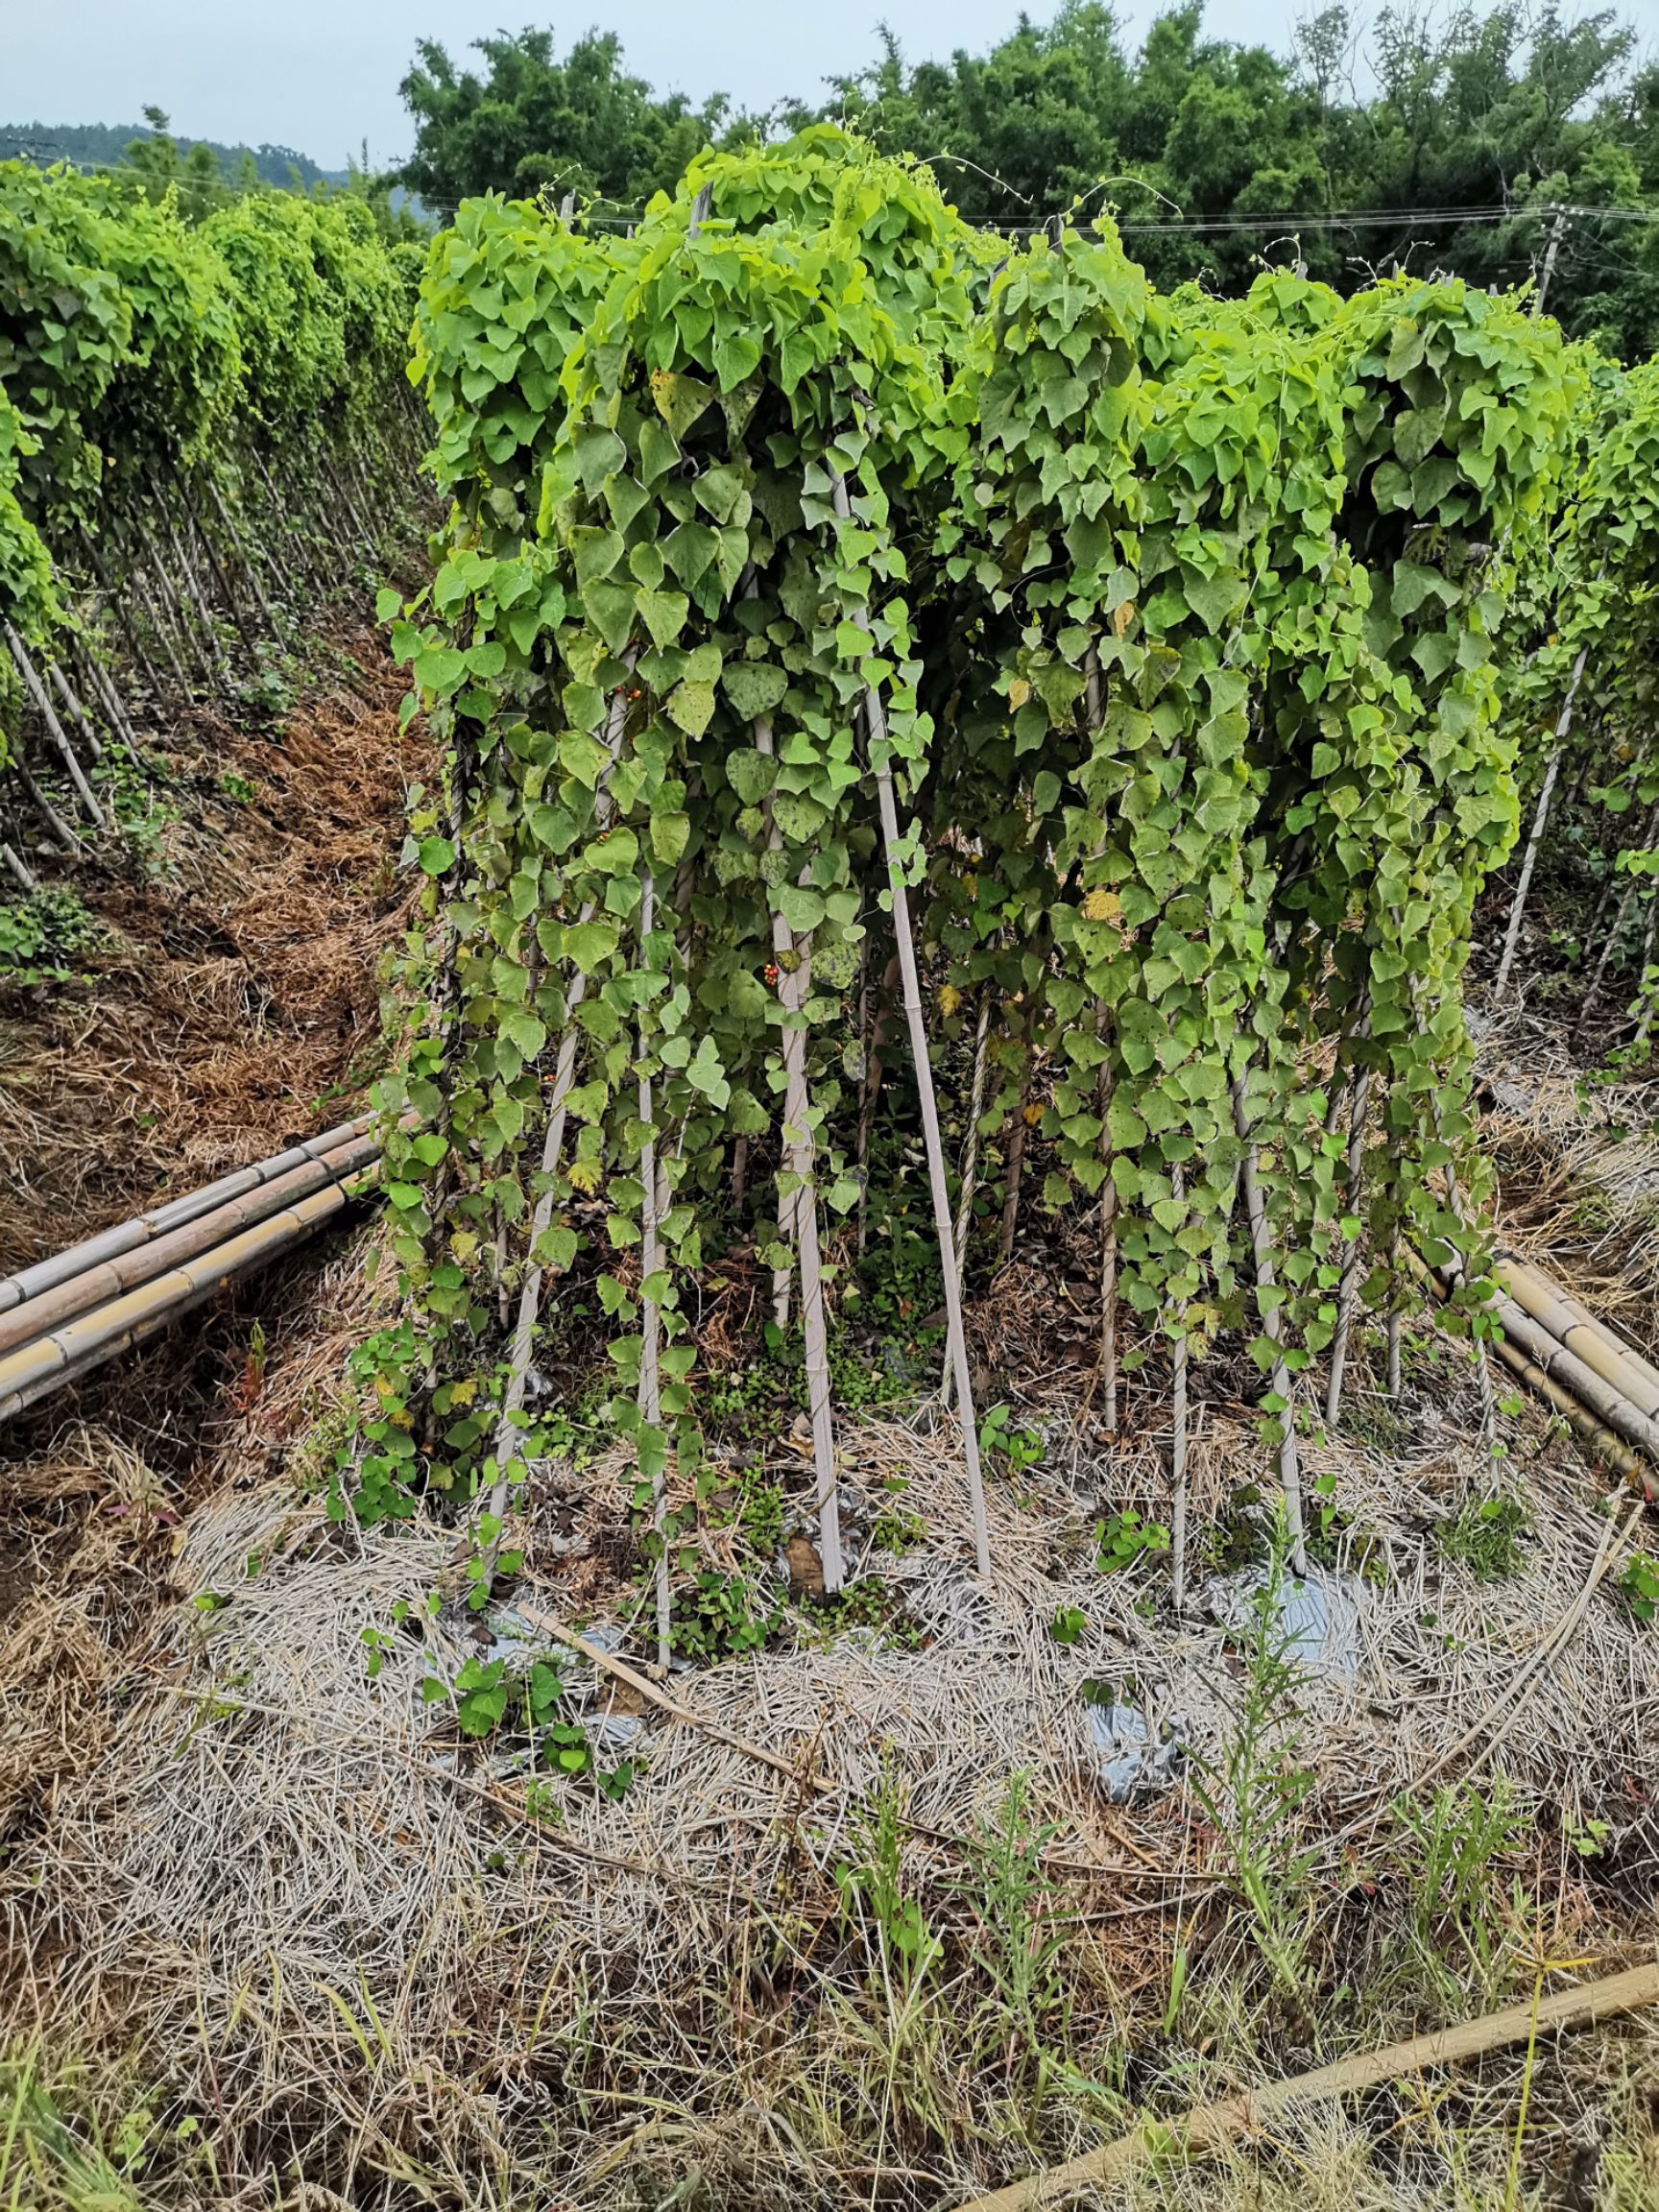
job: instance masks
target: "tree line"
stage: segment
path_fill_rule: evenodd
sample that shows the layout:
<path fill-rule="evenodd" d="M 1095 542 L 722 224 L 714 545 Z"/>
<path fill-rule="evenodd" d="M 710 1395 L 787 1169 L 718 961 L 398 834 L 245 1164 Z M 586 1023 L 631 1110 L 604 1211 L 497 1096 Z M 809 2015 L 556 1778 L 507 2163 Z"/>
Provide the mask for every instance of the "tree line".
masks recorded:
<path fill-rule="evenodd" d="M 425 39 L 400 88 L 416 128 L 413 154 L 397 178 L 441 214 L 474 193 L 573 195 L 599 218 L 626 222 L 675 181 L 703 144 L 734 150 L 824 118 L 853 124 L 885 152 L 922 157 L 970 223 L 1020 230 L 1050 221 L 1079 202 L 1115 208 L 1132 252 L 1157 284 L 1238 291 L 1264 262 L 1286 263 L 1346 290 L 1397 267 L 1503 287 L 1548 276 L 1548 305 L 1568 329 L 1627 358 L 1659 347 L 1659 63 L 1641 58 L 1635 27 L 1609 9 L 1574 19 L 1553 5 L 1435 8 L 1395 0 L 1363 35 L 1339 0 L 1300 24 L 1290 53 L 1204 36 L 1202 0 L 1166 10 L 1133 53 L 1102 0 L 1066 0 L 1047 25 L 1023 16 L 989 53 L 912 61 L 887 31 L 873 64 L 830 81 L 825 97 L 749 114 L 719 94 L 697 103 L 630 73 L 615 35 L 591 31 L 560 53 L 549 29 L 480 38 L 473 67 Z"/>

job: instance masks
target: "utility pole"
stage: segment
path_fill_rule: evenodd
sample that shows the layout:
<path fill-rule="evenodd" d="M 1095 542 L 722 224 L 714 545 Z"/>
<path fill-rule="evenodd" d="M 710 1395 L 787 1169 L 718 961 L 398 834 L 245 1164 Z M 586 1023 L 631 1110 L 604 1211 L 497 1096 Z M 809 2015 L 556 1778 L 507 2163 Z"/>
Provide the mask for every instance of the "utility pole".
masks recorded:
<path fill-rule="evenodd" d="M 1567 217 L 1565 209 L 1558 205 L 1553 208 L 1553 218 L 1548 239 L 1543 265 L 1538 284 L 1531 306 L 1531 314 L 1534 319 L 1542 317 L 1555 264 L 1558 251 L 1566 227 Z"/>

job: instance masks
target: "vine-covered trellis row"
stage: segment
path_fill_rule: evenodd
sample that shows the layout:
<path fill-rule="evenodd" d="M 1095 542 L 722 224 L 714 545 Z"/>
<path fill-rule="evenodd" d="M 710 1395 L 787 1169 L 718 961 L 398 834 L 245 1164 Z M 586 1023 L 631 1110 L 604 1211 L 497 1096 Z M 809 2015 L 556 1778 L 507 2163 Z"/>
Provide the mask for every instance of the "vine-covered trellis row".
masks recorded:
<path fill-rule="evenodd" d="M 703 159 L 627 240 L 493 199 L 466 205 L 432 250 L 413 367 L 436 417 L 435 470 L 455 502 L 433 586 L 397 633 L 448 756 L 411 827 L 431 925 L 410 954 L 410 1037 L 385 1105 L 420 1109 L 422 1133 L 392 1143 L 393 1240 L 413 1302 L 381 1345 L 380 1404 L 354 1481 L 359 1513 L 401 1512 L 429 1485 L 479 1500 L 479 1600 L 541 1419 L 523 1377 L 573 1267 L 614 1323 L 615 1420 L 635 1440 L 648 1549 L 673 1545 L 667 1478 L 699 1455 L 697 1358 L 685 1298 L 710 1238 L 749 1239 L 783 1303 L 801 1281 L 825 1580 L 836 1579 L 836 1460 L 824 1327 L 826 1262 L 852 1245 L 876 1085 L 907 1026 L 939 1241 L 979 1566 L 987 1554 L 954 1235 L 976 1236 L 973 1162 L 999 1158 L 1001 1252 L 1014 1249 L 1032 1139 L 1049 1163 L 1035 1203 L 1095 1225 L 1103 1419 L 1117 1425 L 1121 1317 L 1171 1346 L 1178 1486 L 1188 1377 L 1230 1331 L 1253 1346 L 1295 1545 L 1301 1546 L 1293 1400 L 1321 1355 L 1334 1419 L 1360 1311 L 1386 1315 L 1397 1374 L 1404 1242 L 1462 1271 L 1455 1324 L 1485 1327 L 1460 984 L 1475 894 L 1516 834 L 1512 748 L 1498 713 L 1493 637 L 1567 449 L 1575 379 L 1553 329 L 1465 286 L 1395 281 L 1348 301 L 1287 276 L 1265 276 L 1243 303 L 1152 296 L 1107 223 L 1014 247 L 965 228 L 920 172 L 822 127 L 777 150 Z M 933 1069 L 972 1058 L 964 1160 L 945 1158 Z"/>
<path fill-rule="evenodd" d="M 1529 890 L 1546 836 L 1555 830 L 1598 886 L 1579 936 L 1576 959 L 1588 972 L 1576 996 L 1575 1034 L 1608 1011 L 1617 977 L 1634 969 L 1636 982 L 1623 1058 L 1645 1057 L 1659 998 L 1654 957 L 1659 936 L 1659 362 L 1623 372 L 1587 348 L 1575 349 L 1584 395 L 1575 424 L 1573 459 L 1545 532 L 1534 537 L 1517 581 L 1516 651 L 1507 674 L 1505 707 L 1527 757 L 1531 804 L 1496 974 L 1495 998 L 1502 1003 L 1512 990 Z"/>
<path fill-rule="evenodd" d="M 93 771 L 107 744 L 133 745 L 132 709 L 207 691 L 232 692 L 266 676 L 261 650 L 381 541 L 387 501 L 413 486 L 420 456 L 419 413 L 402 375 L 417 254 L 381 243 L 366 204 L 280 194 L 249 196 L 190 227 L 171 198 L 152 203 L 138 181 L 0 163 L 0 858 L 17 889 L 35 888 L 25 840 L 74 851 L 84 829 L 106 826 Z"/>

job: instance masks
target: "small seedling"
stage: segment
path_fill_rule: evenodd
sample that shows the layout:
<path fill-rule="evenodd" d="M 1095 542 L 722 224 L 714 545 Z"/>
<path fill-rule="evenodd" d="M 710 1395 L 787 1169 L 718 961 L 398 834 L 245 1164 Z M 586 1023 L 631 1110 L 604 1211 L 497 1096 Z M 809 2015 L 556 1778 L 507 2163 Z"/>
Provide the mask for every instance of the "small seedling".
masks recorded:
<path fill-rule="evenodd" d="M 1103 1573 L 1116 1573 L 1130 1566 L 1147 1554 L 1168 1551 L 1171 1543 L 1170 1530 L 1162 1523 L 1144 1519 L 1133 1508 L 1126 1508 L 1098 1522 L 1095 1527 L 1096 1564 Z"/>
<path fill-rule="evenodd" d="M 1645 1624 L 1650 1624 L 1659 1613 L 1659 1563 L 1643 1553 L 1633 1553 L 1619 1575 L 1617 1587 L 1627 1608 L 1635 1619 Z"/>
<path fill-rule="evenodd" d="M 1087 1624 L 1086 1615 L 1079 1609 L 1070 1607 L 1058 1608 L 1050 1624 L 1050 1634 L 1057 1643 L 1069 1647 L 1077 1643 Z"/>
<path fill-rule="evenodd" d="M 1043 1440 L 1035 1431 L 1013 1429 L 1010 1425 L 1010 1412 L 1007 1405 L 998 1405 L 989 1409 L 981 1421 L 979 1436 L 980 1453 L 986 1457 L 1001 1456 L 1013 1473 L 1020 1473 L 1040 1462 L 1044 1452 Z"/>

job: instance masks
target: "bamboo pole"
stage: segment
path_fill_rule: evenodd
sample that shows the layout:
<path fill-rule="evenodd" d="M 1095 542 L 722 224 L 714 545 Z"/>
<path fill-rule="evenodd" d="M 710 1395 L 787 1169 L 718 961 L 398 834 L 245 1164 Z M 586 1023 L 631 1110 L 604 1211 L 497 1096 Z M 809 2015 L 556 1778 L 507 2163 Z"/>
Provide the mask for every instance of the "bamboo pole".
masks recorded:
<path fill-rule="evenodd" d="M 27 897 L 38 890 L 38 879 L 10 843 L 0 840 L 0 858 L 22 893 Z"/>
<path fill-rule="evenodd" d="M 204 555 L 206 565 L 251 661 L 254 657 L 254 643 L 244 617 L 240 601 L 232 587 L 229 572 L 215 546 L 192 497 L 189 486 L 170 467 L 169 471 L 185 523 L 186 538 L 193 532 Z"/>
<path fill-rule="evenodd" d="M 957 1288 L 960 1297 L 965 1284 L 966 1248 L 972 1222 L 972 1209 L 975 1189 L 980 1118 L 983 1112 L 989 1051 L 989 1029 L 993 985 L 988 978 L 982 989 L 977 1016 L 968 1119 L 961 1168 L 955 1229 Z M 951 1401 L 953 1379 L 951 1364 L 948 1355 L 941 1381 L 941 1403 L 948 1411 Z"/>
<path fill-rule="evenodd" d="M 1500 1358 L 1527 1387 L 1551 1405 L 1604 1460 L 1627 1479 L 1637 1482 L 1650 1500 L 1659 1494 L 1659 1478 L 1643 1468 L 1634 1452 L 1512 1341 L 1503 1338 L 1495 1345 Z"/>
<path fill-rule="evenodd" d="M 58 693 L 65 711 L 84 738 L 91 760 L 95 763 L 103 757 L 103 745 L 81 702 L 57 661 L 46 663 L 46 672 Z"/>
<path fill-rule="evenodd" d="M 1514 1340 L 1532 1360 L 1623 1440 L 1659 1465 L 1659 1424 L 1623 1394 L 1621 1388 L 1570 1349 L 1501 1290 L 1494 1295 L 1493 1308 L 1506 1337 Z"/>
<path fill-rule="evenodd" d="M 1098 1099 L 1106 1170 L 1100 1193 L 1100 1373 L 1103 1428 L 1108 1436 L 1117 1435 L 1118 1415 L 1118 1304 L 1116 1287 L 1118 1264 L 1117 1210 L 1118 1194 L 1112 1172 L 1113 1153 L 1106 1125 L 1114 1088 L 1109 1062 L 1103 1066 Z"/>
<path fill-rule="evenodd" d="M 948 1336 L 951 1349 L 973 1514 L 976 1563 L 981 1576 L 990 1576 L 990 1553 L 974 1400 L 960 1299 L 946 1169 L 910 919 L 884 711 L 877 685 L 870 685 L 863 695 L 872 771 L 875 775 L 906 1015 L 919 1094 L 947 1310 Z M 852 517 L 845 477 L 831 469 L 832 503 L 842 521 Z M 868 610 L 859 605 L 852 618 L 868 637 L 871 627 Z"/>
<path fill-rule="evenodd" d="M 587 975 L 577 969 L 570 976 L 565 989 L 566 1017 L 548 1097 L 548 1116 L 540 1168 L 544 1185 L 533 1213 L 527 1264 L 522 1282 L 495 1441 L 496 1473 L 489 1508 L 498 1522 L 505 1516 L 514 1433 L 526 1390 L 535 1331 L 539 1321 L 544 1272 L 535 1251 L 552 1223 L 557 1176 L 579 1041 L 574 1017 L 587 993 Z M 603 830 L 612 816 L 609 775 L 619 754 L 627 719 L 627 681 L 613 691 L 604 737 L 609 760 L 600 775 L 595 803 L 595 826 Z M 632 644 L 621 657 L 630 677 L 638 652 Z M 589 923 L 596 908 L 590 900 L 579 910 L 579 925 Z"/>
<path fill-rule="evenodd" d="M 1299 1460 L 1295 1437 L 1290 1374 L 1285 1356 L 1280 1300 L 1270 1296 L 1262 1314 L 1262 1330 L 1272 1347 L 1271 1383 L 1273 1391 L 1282 1401 L 1278 1453 L 1281 1487 L 1284 1494 L 1292 1567 L 1299 1575 L 1307 1573 Z M 1269 1229 L 1259 1178 L 1258 1148 L 1248 1112 L 1245 1072 L 1235 1077 L 1233 1092 L 1235 1127 L 1243 1150 L 1241 1178 L 1252 1240 L 1254 1270 L 1259 1291 L 1274 1292 L 1276 1282 Z"/>
<path fill-rule="evenodd" d="M 1391 1131 L 1388 1138 L 1388 1154 L 1390 1166 L 1391 1219 L 1388 1255 L 1389 1283 L 1386 1329 L 1386 1393 L 1391 1404 L 1398 1404 L 1403 1394 L 1403 1370 L 1402 1350 L 1403 1317 L 1399 1297 L 1401 1246 L 1400 1191 L 1401 1156 L 1398 1137 Z"/>
<path fill-rule="evenodd" d="M 1541 788 L 1512 904 L 1505 939 L 1493 989 L 1494 1004 L 1502 1004 L 1520 941 L 1526 902 L 1566 743 L 1572 728 L 1575 703 L 1589 651 L 1587 642 L 1576 656 L 1562 709 L 1555 726 L 1553 744 Z"/>
<path fill-rule="evenodd" d="M 1187 1309 L 1184 1302 L 1176 1316 L 1176 1331 L 1172 1345 L 1172 1449 L 1171 1471 L 1173 1496 L 1171 1548 L 1173 1604 L 1178 1615 L 1184 1608 L 1186 1599 L 1188 1497 L 1188 1362 Z M 1185 1175 L 1181 1163 L 1171 1165 L 1171 1194 L 1179 1204 L 1185 1201 Z"/>
<path fill-rule="evenodd" d="M 0 1358 L 0 1421 L 9 1418 L 155 1334 L 213 1294 L 230 1277 L 264 1263 L 311 1235 L 341 1211 L 365 1185 L 360 1181 L 330 1183 L 271 1217 L 215 1246 L 209 1252 L 67 1323 L 50 1334 Z"/>
<path fill-rule="evenodd" d="M 0 1312 L 0 1354 L 47 1334 L 87 1310 L 123 1295 L 328 1184 L 351 1176 L 381 1157 L 379 1138 L 366 1133 L 258 1184 L 167 1232 L 93 1263 L 64 1281 Z"/>
<path fill-rule="evenodd" d="M 660 1271 L 662 1262 L 659 1230 L 659 1190 L 652 1080 L 643 1064 L 644 1043 L 640 1040 L 641 1067 L 637 1082 L 637 1110 L 642 1132 L 638 1170 L 641 1187 L 641 1348 L 637 1405 L 641 1424 L 651 1430 L 659 1446 L 662 1444 L 660 1378 L 661 1308 L 643 1286 Z M 658 1661 L 663 1671 L 668 1667 L 671 1603 L 665 1526 L 665 1455 L 652 1479 L 652 1523 L 659 1544 L 655 1576 Z M 638 928 L 642 961 L 648 957 L 644 948 L 655 927 L 655 881 L 649 863 L 641 865 Z"/>
<path fill-rule="evenodd" d="M 219 485 L 209 469 L 204 476 L 211 499 L 268 628 L 276 635 L 275 618 L 259 579 L 222 494 Z"/>
<path fill-rule="evenodd" d="M 811 934 L 796 939 L 775 898 L 770 901 L 772 939 L 783 1017 L 781 1051 L 785 1079 L 783 1163 L 796 1183 L 784 1198 L 781 1213 L 788 1216 L 801 1278 L 803 1324 L 820 1533 L 820 1554 L 826 1591 L 839 1591 L 845 1579 L 815 1176 L 815 1140 L 810 1120 L 805 1008 L 811 974 Z M 775 740 L 770 717 L 762 714 L 751 724 L 756 748 L 764 757 L 775 757 Z M 761 800 L 768 852 L 781 852 L 784 840 L 775 821 L 772 793 Z M 754 596 L 758 589 L 751 575 L 747 591 Z"/>
<path fill-rule="evenodd" d="M 78 854 L 84 849 L 81 837 L 58 812 L 52 802 L 36 779 L 20 752 L 14 752 L 7 764 L 15 775 L 43 821 L 66 853 Z"/>
<path fill-rule="evenodd" d="M 1629 875 L 1613 922 L 1603 937 L 1597 962 L 1571 1032 L 1573 1040 L 1576 1041 L 1599 996 L 1608 965 L 1622 934 L 1629 910 L 1645 878 L 1633 871 Z M 1650 850 L 1659 838 L 1659 803 L 1649 812 L 1641 852 Z"/>
<path fill-rule="evenodd" d="M 76 648 L 77 667 L 97 694 L 112 734 L 133 752 L 137 749 L 136 735 L 116 689 L 96 650 L 88 643 L 84 649 Z"/>
<path fill-rule="evenodd" d="M 1659 1370 L 1540 1271 L 1513 1255 L 1500 1254 L 1494 1270 L 1501 1286 L 1527 1313 L 1622 1392 L 1649 1419 L 1659 1419 Z"/>
<path fill-rule="evenodd" d="M 374 1127 L 375 1114 L 366 1113 L 192 1191 L 170 1200 L 0 1280 L 0 1311 L 45 1293 L 88 1269 L 172 1231 L 253 1188 L 325 1156 Z"/>
<path fill-rule="evenodd" d="M 1017 1094 L 1014 1125 L 1010 1135 L 1005 1163 L 1005 1194 L 998 1238 L 998 1265 L 1007 1265 L 1012 1258 L 1016 1242 L 1024 1157 L 1029 1131 L 1026 1114 L 1034 1080 L 1034 1057 L 1028 1040 L 1026 1060 L 1022 1069 Z"/>
<path fill-rule="evenodd" d="M 18 633 L 9 619 L 4 621 L 3 630 L 10 655 L 45 726 L 48 734 L 63 761 L 86 817 L 98 831 L 105 831 L 108 826 L 91 785 L 58 717 Z"/>
<path fill-rule="evenodd" d="M 1603 2023 L 1659 2003 L 1659 1965 L 1646 1964 L 1582 1985 L 1533 1998 L 1445 2029 L 1338 2060 L 1328 2066 L 1195 2108 L 1169 2120 L 1146 2119 L 1128 2134 L 1089 2153 L 962 2204 L 957 2212 L 1045 2212 L 1087 2193 L 1093 2196 L 1156 2159 L 1176 2167 L 1241 2138 L 1271 2134 L 1264 2123 L 1293 2107 L 1358 2094 L 1552 2033 Z"/>
<path fill-rule="evenodd" d="M 223 684 L 228 681 L 228 667 L 218 633 L 216 621 L 188 551 L 174 522 L 170 507 L 162 495 L 160 485 L 152 473 L 148 479 L 152 505 L 160 521 L 167 542 L 171 545 L 183 586 L 180 602 L 193 609 L 201 624 L 201 632 L 217 679 Z"/>
<path fill-rule="evenodd" d="M 1350 1213 L 1359 1217 L 1355 1237 L 1345 1250 L 1339 1278 L 1336 1322 L 1332 1343 L 1325 1414 L 1327 1429 L 1334 1431 L 1339 1413 L 1349 1337 L 1358 1298 L 1363 1242 L 1362 1192 L 1367 1110 L 1371 1074 L 1369 1067 L 1361 1067 L 1355 1081 L 1347 1164 L 1347 1194 Z"/>
<path fill-rule="evenodd" d="M 77 523 L 77 541 L 107 603 L 125 636 L 135 660 L 147 677 L 153 689 L 160 689 L 160 679 L 132 622 L 124 598 L 114 585 L 84 526 Z"/>

